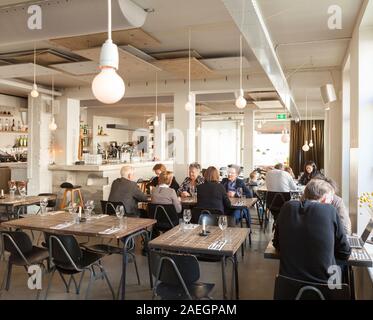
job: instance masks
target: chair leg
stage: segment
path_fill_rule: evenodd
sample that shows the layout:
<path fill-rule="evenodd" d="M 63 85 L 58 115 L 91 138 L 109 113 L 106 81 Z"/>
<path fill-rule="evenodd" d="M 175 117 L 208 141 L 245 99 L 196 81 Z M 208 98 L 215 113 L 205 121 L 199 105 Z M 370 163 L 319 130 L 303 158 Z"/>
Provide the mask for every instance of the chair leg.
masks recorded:
<path fill-rule="evenodd" d="M 131 253 L 129 253 L 132 257 L 135 268 L 137 278 L 138 282 L 138 285 L 141 285 L 139 273 L 137 263 L 135 254 Z"/>
<path fill-rule="evenodd" d="M 6 281 L 5 290 L 8 291 L 9 291 L 11 279 L 12 267 L 13 267 L 12 262 L 11 264 L 8 260 L 8 265 L 6 277 Z"/>
<path fill-rule="evenodd" d="M 99 264 L 99 267 L 105 279 L 112 294 L 113 300 L 115 300 L 115 294 L 112 286 L 110 282 L 107 274 L 103 266 Z"/>
<path fill-rule="evenodd" d="M 52 282 L 53 277 L 56 270 L 56 269 L 57 268 L 53 267 L 51 272 L 50 273 L 49 277 L 48 282 L 46 293 L 44 299 L 45 300 L 47 300 L 47 298 Z"/>
<path fill-rule="evenodd" d="M 94 280 L 94 276 L 93 271 L 94 273 L 93 267 L 91 267 L 88 269 L 90 273 L 90 276 L 88 286 L 86 291 L 85 300 L 88 300 L 89 293 L 91 288 L 92 283 Z"/>
<path fill-rule="evenodd" d="M 69 294 L 70 283 L 71 277 L 68 283 L 67 284 L 66 280 L 63 275 L 59 270 L 58 273 L 60 276 L 65 286 L 67 294 L 68 292 Z"/>
<path fill-rule="evenodd" d="M 85 272 L 85 270 L 83 270 L 83 271 L 80 278 L 78 287 L 76 289 L 76 294 L 79 294 L 80 292 L 81 286 Z"/>

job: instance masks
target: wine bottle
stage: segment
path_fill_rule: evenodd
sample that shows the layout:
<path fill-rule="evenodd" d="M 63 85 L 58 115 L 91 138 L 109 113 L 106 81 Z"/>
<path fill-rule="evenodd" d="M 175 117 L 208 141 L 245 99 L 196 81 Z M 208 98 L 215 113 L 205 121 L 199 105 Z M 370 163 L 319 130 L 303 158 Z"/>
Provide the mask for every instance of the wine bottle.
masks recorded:
<path fill-rule="evenodd" d="M 5 131 L 9 131 L 9 121 L 6 117 L 5 124 Z"/>
<path fill-rule="evenodd" d="M 11 131 L 16 131 L 15 121 L 13 118 L 13 122 L 11 127 Z"/>

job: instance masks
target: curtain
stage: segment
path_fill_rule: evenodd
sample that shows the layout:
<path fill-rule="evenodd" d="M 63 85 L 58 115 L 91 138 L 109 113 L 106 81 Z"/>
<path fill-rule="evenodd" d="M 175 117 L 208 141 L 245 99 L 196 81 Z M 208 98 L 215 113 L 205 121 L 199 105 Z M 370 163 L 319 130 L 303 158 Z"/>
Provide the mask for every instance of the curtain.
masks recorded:
<path fill-rule="evenodd" d="M 313 161 L 316 163 L 318 170 L 323 169 L 324 167 L 324 120 L 316 120 L 315 123 L 316 131 L 312 131 L 313 121 L 301 121 L 297 124 L 295 121 L 291 121 L 290 141 L 290 151 L 289 164 L 293 171 L 296 177 L 302 172 L 304 171 L 304 164 L 308 161 Z M 302 147 L 307 139 L 309 144 L 311 136 L 314 146 L 307 152 L 302 151 Z"/>

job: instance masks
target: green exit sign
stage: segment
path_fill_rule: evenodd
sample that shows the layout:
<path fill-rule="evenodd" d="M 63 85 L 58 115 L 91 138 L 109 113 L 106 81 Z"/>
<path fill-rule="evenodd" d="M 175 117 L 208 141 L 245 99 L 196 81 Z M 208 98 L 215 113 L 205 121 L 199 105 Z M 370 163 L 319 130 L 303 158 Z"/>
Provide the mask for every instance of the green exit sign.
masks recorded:
<path fill-rule="evenodd" d="M 286 120 L 287 118 L 286 114 L 277 114 L 276 118 L 278 119 L 276 120 Z"/>

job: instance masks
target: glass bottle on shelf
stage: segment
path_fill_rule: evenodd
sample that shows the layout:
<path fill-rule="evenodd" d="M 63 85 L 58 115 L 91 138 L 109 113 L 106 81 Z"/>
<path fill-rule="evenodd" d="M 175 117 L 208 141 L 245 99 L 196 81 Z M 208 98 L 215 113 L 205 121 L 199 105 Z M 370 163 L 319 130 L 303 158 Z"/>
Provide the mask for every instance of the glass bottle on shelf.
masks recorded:
<path fill-rule="evenodd" d="M 5 131 L 9 131 L 9 122 L 8 118 L 6 118 L 5 123 Z"/>
<path fill-rule="evenodd" d="M 19 120 L 18 123 L 17 130 L 20 131 L 22 130 L 21 122 Z"/>
<path fill-rule="evenodd" d="M 12 126 L 11 127 L 11 131 L 16 131 L 15 121 L 13 118 Z"/>
<path fill-rule="evenodd" d="M 3 126 L 2 119 L 0 119 L 0 131 L 3 131 Z"/>

